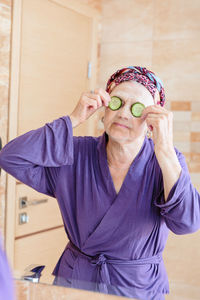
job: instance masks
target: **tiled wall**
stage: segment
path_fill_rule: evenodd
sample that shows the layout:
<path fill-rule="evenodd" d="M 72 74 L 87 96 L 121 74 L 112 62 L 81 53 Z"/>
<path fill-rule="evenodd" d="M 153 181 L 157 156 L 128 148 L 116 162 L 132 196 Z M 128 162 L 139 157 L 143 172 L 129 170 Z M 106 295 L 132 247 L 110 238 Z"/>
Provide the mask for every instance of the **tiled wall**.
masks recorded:
<path fill-rule="evenodd" d="M 9 87 L 9 79 L 10 73 L 9 69 L 10 57 L 10 43 L 11 21 L 11 6 L 12 0 L 0 0 L 0 135 L 2 139 L 2 143 L 4 146 L 7 141 L 8 117 L 8 109 Z M 0 181 L 0 231 L 4 234 L 4 228 L 5 206 L 5 201 L 6 179 L 6 175 L 4 171 L 2 171 Z"/>
<path fill-rule="evenodd" d="M 162 77 L 165 83 L 168 99 L 171 109 L 174 113 L 174 138 L 175 144 L 186 156 L 190 173 L 194 184 L 200 192 L 200 181 L 197 179 L 200 178 L 200 96 L 199 92 L 200 72 L 200 23 L 199 19 L 200 9 L 200 2 L 196 0 L 190 2 L 186 0 L 173 0 L 161 1 L 155 0 L 155 7 L 154 38 L 153 44 L 154 54 L 153 52 L 152 64 Z"/>
<path fill-rule="evenodd" d="M 102 34 L 100 54 L 100 71 L 98 85 L 105 88 L 106 81 L 115 70 L 124 66 L 135 65 L 145 66 L 153 71 L 162 78 L 165 88 L 167 101 L 166 108 L 173 111 L 174 115 L 174 144 L 186 157 L 192 180 L 196 188 L 200 191 L 200 95 L 199 91 L 200 73 L 200 23 L 199 19 L 200 11 L 200 0 L 194 0 L 190 1 L 184 0 L 167 0 L 163 1 L 157 0 L 102 0 Z"/>
<path fill-rule="evenodd" d="M 100 70 L 98 86 L 105 88 L 106 81 L 112 73 L 123 66 L 138 65 L 149 68 L 162 78 L 165 87 L 167 103 L 165 107 L 174 113 L 174 145 L 185 155 L 193 183 L 200 193 L 200 94 L 199 90 L 200 78 L 200 0 L 174 0 L 102 0 L 102 30 L 100 54 Z M 200 253 L 199 249 L 200 237 L 200 231 L 193 234 L 180 236 L 170 233 L 164 254 L 164 259 L 169 277 L 171 293 L 166 299 L 175 300 L 183 300 L 199 299 L 200 291 Z M 100 123 L 96 135 L 101 134 Z"/>

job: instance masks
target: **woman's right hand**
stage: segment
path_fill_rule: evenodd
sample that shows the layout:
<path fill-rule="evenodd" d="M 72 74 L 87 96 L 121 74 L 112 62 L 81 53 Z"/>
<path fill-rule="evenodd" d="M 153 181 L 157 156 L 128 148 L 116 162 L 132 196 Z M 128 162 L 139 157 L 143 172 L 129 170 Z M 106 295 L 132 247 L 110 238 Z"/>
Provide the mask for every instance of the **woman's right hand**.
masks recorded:
<path fill-rule="evenodd" d="M 72 128 L 76 127 L 82 123 L 86 120 L 100 108 L 100 107 L 105 106 L 107 107 L 110 100 L 110 95 L 104 89 L 100 88 L 94 91 L 94 93 L 90 92 L 86 92 L 82 93 L 82 94 L 77 105 L 72 113 L 71 113 L 70 117 L 72 124 Z"/>

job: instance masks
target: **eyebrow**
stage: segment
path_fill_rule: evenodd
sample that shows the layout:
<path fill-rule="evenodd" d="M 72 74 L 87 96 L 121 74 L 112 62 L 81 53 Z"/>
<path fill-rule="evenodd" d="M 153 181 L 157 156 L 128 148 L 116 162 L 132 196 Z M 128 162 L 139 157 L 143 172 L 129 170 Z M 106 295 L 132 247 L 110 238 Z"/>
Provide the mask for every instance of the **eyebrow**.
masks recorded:
<path fill-rule="evenodd" d="M 139 96 L 136 97 L 135 95 L 133 99 L 133 97 L 129 97 L 129 99 L 134 100 L 132 101 L 136 102 L 142 101 L 142 98 Z M 124 98 L 124 96 L 119 94 L 116 92 L 117 93 L 113 93 L 112 96 L 114 96 L 118 97 L 122 100 L 125 101 Z"/>

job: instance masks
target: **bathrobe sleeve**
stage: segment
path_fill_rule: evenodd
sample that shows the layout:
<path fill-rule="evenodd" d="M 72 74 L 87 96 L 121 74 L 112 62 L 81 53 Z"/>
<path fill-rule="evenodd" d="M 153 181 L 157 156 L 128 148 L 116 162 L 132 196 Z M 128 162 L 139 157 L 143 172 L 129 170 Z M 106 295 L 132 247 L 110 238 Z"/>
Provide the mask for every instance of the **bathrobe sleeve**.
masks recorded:
<path fill-rule="evenodd" d="M 160 192 L 153 203 L 160 208 L 160 214 L 164 217 L 166 224 L 170 230 L 177 234 L 184 234 L 191 233 L 197 231 L 200 227 L 200 196 L 199 194 L 192 184 L 185 158 L 182 153 L 175 148 L 177 156 L 181 165 L 182 169 L 181 174 L 169 193 L 168 197 L 165 202 L 164 194 L 163 181 L 161 170 L 160 169 L 159 184 L 158 182 Z"/>
<path fill-rule="evenodd" d="M 36 190 L 42 193 L 55 197 L 55 188 L 56 182 L 60 168 L 60 166 L 73 164 L 73 132 L 70 117 L 65 116 L 46 124 L 42 127 L 28 132 L 10 141 L 0 152 L 0 166 L 7 172 L 22 182 L 30 186 Z"/>

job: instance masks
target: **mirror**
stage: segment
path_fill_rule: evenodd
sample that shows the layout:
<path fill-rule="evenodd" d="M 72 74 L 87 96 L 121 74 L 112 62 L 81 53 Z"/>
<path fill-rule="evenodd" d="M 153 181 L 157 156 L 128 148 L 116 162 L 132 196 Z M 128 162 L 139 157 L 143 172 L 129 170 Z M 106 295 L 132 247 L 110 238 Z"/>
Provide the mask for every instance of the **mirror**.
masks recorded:
<path fill-rule="evenodd" d="M 9 122 L 9 140 L 30 130 L 35 129 L 72 111 L 80 96 L 83 91 L 105 86 L 107 80 L 114 71 L 123 66 L 134 65 L 145 66 L 160 76 L 164 82 L 167 96 L 166 109 L 172 110 L 174 114 L 174 144 L 186 157 L 192 181 L 197 190 L 200 191 L 199 178 L 199 145 L 200 111 L 198 86 L 199 16 L 200 5 L 196 2 L 189 5 L 185 0 L 180 10 L 176 10 L 178 1 L 150 1 L 139 2 L 133 1 L 122 2 L 118 1 L 101 1 L 102 8 L 93 9 L 97 1 L 84 1 L 88 5 L 75 1 L 54 1 L 24 0 L 20 2 L 15 1 L 13 25 L 12 69 L 10 107 L 14 108 L 15 113 L 13 119 L 11 112 Z M 59 209 L 54 197 L 43 195 L 24 185 L 20 181 L 14 182 L 8 178 L 8 206 L 6 214 L 7 234 L 6 240 L 7 250 L 12 261 L 15 273 L 19 272 L 20 276 L 30 277 L 35 275 L 30 273 L 36 266 L 29 265 L 45 266 L 40 277 L 40 282 L 52 283 L 54 278 L 51 274 L 68 241 Z M 177 235 L 170 233 L 163 256 L 169 279 L 172 293 L 180 297 L 186 297 L 191 298 L 192 293 L 199 293 L 198 272 L 199 250 L 198 252 L 199 232 L 189 235 Z M 104 131 L 100 120 L 103 113 L 99 112 L 90 119 L 81 127 L 76 128 L 74 134 L 99 136 Z M 89 288 L 84 276 L 79 283 L 74 282 L 75 287 L 85 289 L 94 288 L 94 281 Z M 113 293 L 120 289 L 111 282 L 107 285 Z M 57 280 L 60 285 L 69 286 L 60 276 Z M 104 293 L 105 286 L 95 287 Z M 106 272 L 105 265 L 102 260 L 102 272 Z M 15 198 L 15 209 L 10 209 Z M 40 257 L 35 257 L 38 252 Z M 21 27 L 21 33 L 17 30 Z"/>

